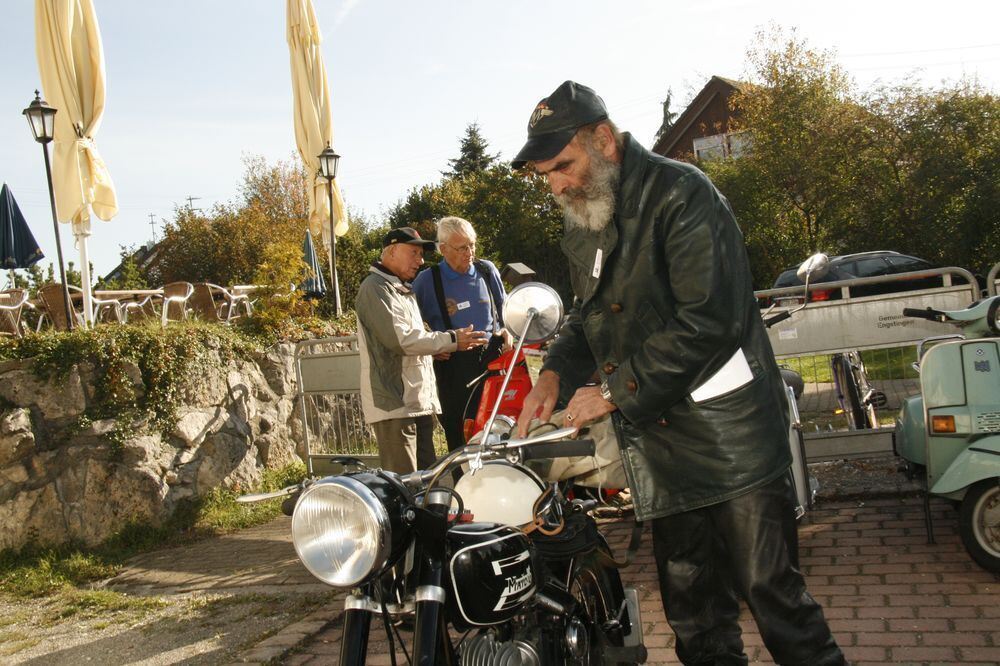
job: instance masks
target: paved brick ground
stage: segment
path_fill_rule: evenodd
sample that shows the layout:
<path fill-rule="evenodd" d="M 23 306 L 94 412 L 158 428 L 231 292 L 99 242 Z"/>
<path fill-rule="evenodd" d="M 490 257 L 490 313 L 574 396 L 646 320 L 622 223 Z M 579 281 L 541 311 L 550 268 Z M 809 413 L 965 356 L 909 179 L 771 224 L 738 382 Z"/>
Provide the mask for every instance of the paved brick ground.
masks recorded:
<path fill-rule="evenodd" d="M 813 596 L 822 604 L 833 632 L 853 664 L 931 664 L 1000 663 L 1000 577 L 984 572 L 974 564 L 963 549 L 955 529 L 957 513 L 946 501 L 933 501 L 936 544 L 927 543 L 921 502 L 914 497 L 827 504 L 817 508 L 800 528 L 801 563 Z M 657 589 L 655 565 L 646 537 L 644 553 L 623 574 L 626 584 L 638 588 L 650 664 L 676 664 L 672 633 L 664 618 Z M 339 609 L 330 608 L 328 624 L 284 657 L 282 663 L 297 666 L 336 663 L 340 636 Z M 741 620 L 748 657 L 754 663 L 772 663 L 746 608 Z M 369 665 L 391 664 L 383 634 L 373 626 Z M 629 524 L 615 523 L 602 526 L 612 544 L 625 545 Z"/>
<path fill-rule="evenodd" d="M 110 588 L 133 593 L 166 595 L 193 592 L 325 592 L 331 590 L 311 575 L 300 563 L 291 542 L 290 518 L 282 517 L 267 524 L 183 546 L 150 552 L 133 558 L 121 572 L 106 583 Z"/>

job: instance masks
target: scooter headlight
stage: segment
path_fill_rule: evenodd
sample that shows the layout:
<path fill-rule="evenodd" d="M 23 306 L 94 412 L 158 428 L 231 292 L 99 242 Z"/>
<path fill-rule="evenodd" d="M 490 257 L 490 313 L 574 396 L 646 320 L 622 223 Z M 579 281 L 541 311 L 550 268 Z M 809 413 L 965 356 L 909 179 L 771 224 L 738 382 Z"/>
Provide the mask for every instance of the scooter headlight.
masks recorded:
<path fill-rule="evenodd" d="M 309 571 L 320 580 L 334 587 L 353 587 L 383 569 L 398 550 L 397 546 L 407 531 L 400 517 L 403 498 L 400 490 L 384 478 L 370 474 L 356 476 L 338 476 L 321 480 L 304 491 L 296 505 L 292 520 L 292 540 L 298 556 Z"/>

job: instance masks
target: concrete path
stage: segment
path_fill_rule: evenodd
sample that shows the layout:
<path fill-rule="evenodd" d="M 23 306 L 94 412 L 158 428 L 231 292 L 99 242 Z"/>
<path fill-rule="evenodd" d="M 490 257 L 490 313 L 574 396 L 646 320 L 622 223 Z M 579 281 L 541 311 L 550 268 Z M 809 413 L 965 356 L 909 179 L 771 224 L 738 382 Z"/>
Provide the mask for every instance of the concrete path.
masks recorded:
<path fill-rule="evenodd" d="M 957 513 L 946 501 L 932 502 L 937 544 L 927 544 L 921 501 L 915 497 L 834 503 L 816 508 L 800 529 L 800 556 L 811 593 L 823 606 L 833 632 L 852 664 L 935 664 L 1000 663 L 1000 578 L 977 567 L 965 552 L 955 530 Z M 626 584 L 639 589 L 649 664 L 676 664 L 673 634 L 664 618 L 657 588 L 655 563 L 648 548 L 623 575 Z M 338 609 L 330 609 L 330 624 L 283 659 L 282 663 L 296 666 L 335 663 L 339 648 L 340 628 Z M 773 663 L 746 608 L 741 619 L 747 654 L 753 663 Z M 368 663 L 374 666 L 390 664 L 383 632 L 372 628 L 372 649 Z M 602 526 L 610 541 L 622 549 L 627 541 L 629 524 L 621 522 Z"/>

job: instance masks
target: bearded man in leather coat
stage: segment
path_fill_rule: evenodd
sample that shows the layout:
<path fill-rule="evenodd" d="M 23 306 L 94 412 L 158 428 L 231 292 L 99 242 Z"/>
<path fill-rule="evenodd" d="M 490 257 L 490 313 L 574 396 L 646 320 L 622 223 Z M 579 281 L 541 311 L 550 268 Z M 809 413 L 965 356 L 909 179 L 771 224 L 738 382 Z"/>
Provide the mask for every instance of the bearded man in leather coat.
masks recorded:
<path fill-rule="evenodd" d="M 560 395 L 569 400 L 562 425 L 578 428 L 610 413 L 619 439 L 624 469 L 631 488 L 637 520 L 651 520 L 663 605 L 676 637 L 676 653 L 684 664 L 747 663 L 739 628 L 739 597 L 746 600 L 772 657 L 780 664 L 843 664 L 844 658 L 797 568 L 797 534 L 789 470 L 788 419 L 782 382 L 753 294 L 745 244 L 729 204 L 699 169 L 651 153 L 609 121 L 604 103 L 591 89 L 568 80 L 536 106 L 528 123 L 528 141 L 513 162 L 515 169 L 527 165 L 546 178 L 565 215 L 562 249 L 567 256 L 575 299 L 518 422 L 522 437 L 533 415 L 547 421 Z"/>

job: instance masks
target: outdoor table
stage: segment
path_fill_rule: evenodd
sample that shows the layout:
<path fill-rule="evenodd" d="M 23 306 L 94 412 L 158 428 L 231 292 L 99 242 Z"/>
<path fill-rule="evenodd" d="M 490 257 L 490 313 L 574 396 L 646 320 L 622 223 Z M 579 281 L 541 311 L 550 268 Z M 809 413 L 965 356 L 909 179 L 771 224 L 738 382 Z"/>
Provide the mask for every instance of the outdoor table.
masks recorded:
<path fill-rule="evenodd" d="M 147 296 L 162 296 L 164 290 L 160 289 L 130 289 L 128 290 L 97 290 L 93 292 L 95 296 L 105 299 L 116 299 L 139 300 Z"/>

